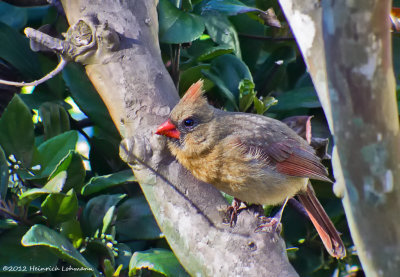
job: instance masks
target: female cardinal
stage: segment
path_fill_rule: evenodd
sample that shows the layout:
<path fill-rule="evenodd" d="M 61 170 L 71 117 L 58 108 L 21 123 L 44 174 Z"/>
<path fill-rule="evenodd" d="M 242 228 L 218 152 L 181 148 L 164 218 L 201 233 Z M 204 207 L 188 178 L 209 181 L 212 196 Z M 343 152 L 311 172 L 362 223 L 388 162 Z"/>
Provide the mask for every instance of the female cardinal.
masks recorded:
<path fill-rule="evenodd" d="M 297 194 L 316 228 L 327 250 L 334 257 L 342 259 L 345 255 L 345 248 L 338 233 L 316 197 L 309 182 L 309 178 L 330 182 L 327 172 L 311 146 L 284 123 L 265 116 L 235 112 L 228 112 L 217 109 L 208 104 L 202 89 L 203 81 L 199 80 L 189 88 L 184 96 L 171 112 L 168 120 L 158 127 L 156 133 L 170 138 L 168 142 L 168 147 L 177 160 L 197 178 L 213 185 L 220 190 L 243 201 L 258 204 L 275 205 L 281 203 Z"/>

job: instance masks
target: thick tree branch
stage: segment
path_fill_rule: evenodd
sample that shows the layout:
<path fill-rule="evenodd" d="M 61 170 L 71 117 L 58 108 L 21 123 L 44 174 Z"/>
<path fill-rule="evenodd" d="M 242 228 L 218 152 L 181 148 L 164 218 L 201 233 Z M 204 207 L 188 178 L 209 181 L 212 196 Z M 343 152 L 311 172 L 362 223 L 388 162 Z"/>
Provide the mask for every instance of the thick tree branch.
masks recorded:
<path fill-rule="evenodd" d="M 400 224 L 395 219 L 400 208 L 400 160 L 399 125 L 395 94 L 395 83 L 392 64 L 389 12 L 391 5 L 390 0 L 352 1 L 323 1 L 323 8 L 318 0 L 298 1 L 279 0 L 290 23 L 306 62 L 318 93 L 331 129 L 335 136 L 336 149 L 333 156 L 333 164 L 336 181 L 335 192 L 344 196 L 343 201 L 352 236 L 364 269 L 368 276 L 397 276 L 400 271 Z"/>
<path fill-rule="evenodd" d="M 220 209 L 226 210 L 226 203 L 218 191 L 210 185 L 197 181 L 172 158 L 166 148 L 164 139 L 153 134 L 156 127 L 163 122 L 179 98 L 173 83 L 162 62 L 159 49 L 156 1 L 112 1 L 64 0 L 63 5 L 71 26 L 82 19 L 101 37 L 104 23 L 117 32 L 120 38 L 119 47 L 111 51 L 104 51 L 103 47 L 107 49 L 107 43 L 100 45 L 95 53 L 85 60 L 87 74 L 106 104 L 117 127 L 124 138 L 121 148 L 122 157 L 130 163 L 160 227 L 178 258 L 189 273 L 193 276 L 254 276 L 255 271 L 258 276 L 298 276 L 288 262 L 283 241 L 277 234 L 253 233 L 257 223 L 256 213 L 251 211 L 241 213 L 235 229 L 223 224 Z M 106 52 L 107 58 L 97 54 Z"/>

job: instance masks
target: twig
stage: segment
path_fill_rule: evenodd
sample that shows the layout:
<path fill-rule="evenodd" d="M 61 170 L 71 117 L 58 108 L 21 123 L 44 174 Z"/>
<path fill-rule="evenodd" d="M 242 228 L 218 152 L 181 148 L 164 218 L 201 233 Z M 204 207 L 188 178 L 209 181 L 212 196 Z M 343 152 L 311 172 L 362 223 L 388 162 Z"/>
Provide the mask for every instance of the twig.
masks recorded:
<path fill-rule="evenodd" d="M 28 86 L 36 86 L 47 81 L 48 80 L 52 78 L 56 75 L 62 71 L 67 64 L 68 62 L 61 56 L 60 55 L 61 58 L 59 63 L 56 68 L 49 73 L 47 75 L 40 79 L 32 82 L 27 83 L 23 82 L 17 82 L 2 80 L 0 78 L 0 84 L 19 87 Z"/>

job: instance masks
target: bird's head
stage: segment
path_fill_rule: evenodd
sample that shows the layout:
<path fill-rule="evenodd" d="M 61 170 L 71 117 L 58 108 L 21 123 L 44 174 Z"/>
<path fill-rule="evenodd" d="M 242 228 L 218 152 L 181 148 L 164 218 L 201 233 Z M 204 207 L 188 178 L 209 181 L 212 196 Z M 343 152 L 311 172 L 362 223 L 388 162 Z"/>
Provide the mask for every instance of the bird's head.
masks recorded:
<path fill-rule="evenodd" d="M 156 134 L 165 136 L 170 138 L 170 141 L 182 148 L 186 145 L 198 145 L 207 141 L 207 138 L 210 133 L 209 130 L 212 124 L 210 124 L 214 117 L 214 108 L 208 104 L 206 99 L 203 95 L 203 80 L 199 80 L 191 86 L 179 102 L 171 112 L 167 121 L 160 125 L 156 131 Z"/>

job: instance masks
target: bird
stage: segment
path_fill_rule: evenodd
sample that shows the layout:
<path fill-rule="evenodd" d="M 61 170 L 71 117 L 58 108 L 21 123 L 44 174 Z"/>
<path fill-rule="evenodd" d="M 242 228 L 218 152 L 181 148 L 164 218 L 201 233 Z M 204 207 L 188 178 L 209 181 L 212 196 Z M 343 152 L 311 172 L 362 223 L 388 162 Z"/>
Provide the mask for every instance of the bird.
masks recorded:
<path fill-rule="evenodd" d="M 198 179 L 211 185 L 243 202 L 264 205 L 277 205 L 283 203 L 296 195 L 304 207 L 322 240 L 329 254 L 336 258 L 343 258 L 347 253 L 339 234 L 318 200 L 308 179 L 331 182 L 326 169 L 312 147 L 294 131 L 281 121 L 266 116 L 247 113 L 225 111 L 214 107 L 208 103 L 203 91 L 203 79 L 196 82 L 192 84 L 178 103 L 171 111 L 167 120 L 158 127 L 155 133 L 167 137 L 168 148 L 178 161 Z"/>

